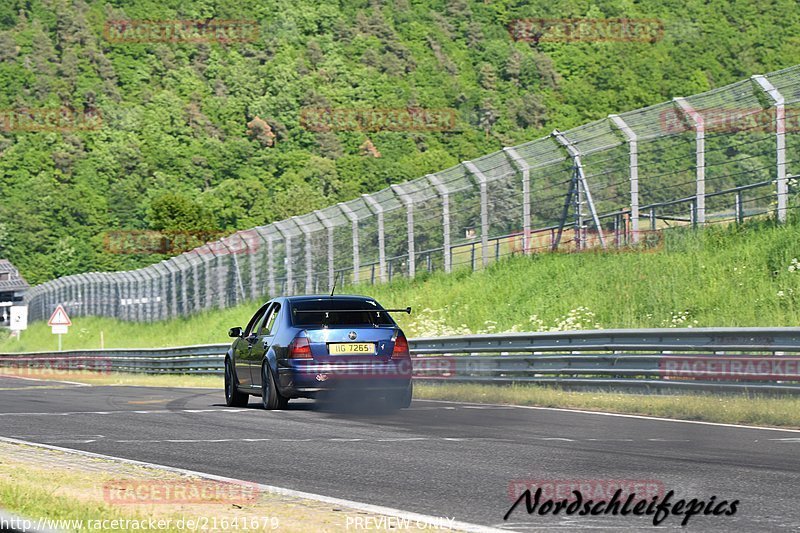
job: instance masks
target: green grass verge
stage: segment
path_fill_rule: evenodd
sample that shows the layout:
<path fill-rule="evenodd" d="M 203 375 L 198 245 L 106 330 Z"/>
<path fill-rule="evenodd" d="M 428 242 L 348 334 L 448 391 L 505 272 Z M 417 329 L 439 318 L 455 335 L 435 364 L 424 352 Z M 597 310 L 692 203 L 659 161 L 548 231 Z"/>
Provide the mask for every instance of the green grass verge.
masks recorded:
<path fill-rule="evenodd" d="M 34 526 L 39 526 L 38 521 L 47 518 L 53 523 L 60 523 L 66 531 L 87 531 L 88 527 L 77 527 L 77 520 L 82 520 L 86 523 L 107 520 L 147 520 L 147 513 L 136 513 L 126 512 L 103 503 L 95 501 L 89 502 L 53 493 L 53 484 L 58 487 L 75 485 L 82 475 L 77 474 L 71 475 L 61 472 L 54 478 L 51 474 L 19 465 L 14 465 L 18 471 L 14 477 L 0 477 L 0 498 L 3 508 L 19 516 L 31 519 Z M 121 528 L 120 531 L 130 531 L 130 528 Z M 49 525 L 43 521 L 42 525 Z"/>
<path fill-rule="evenodd" d="M 780 227 L 768 221 L 755 221 L 739 226 L 713 227 L 696 231 L 677 229 L 664 232 L 664 244 L 655 249 L 576 253 L 548 253 L 527 257 L 518 256 L 499 261 L 478 273 L 461 269 L 449 275 L 423 273 L 413 280 L 399 279 L 385 285 L 345 287 L 341 291 L 371 295 L 387 306 L 414 306 L 414 315 L 396 317 L 409 336 L 494 332 L 607 328 L 734 326 L 795 326 L 800 324 L 800 268 L 793 268 L 793 260 L 800 259 L 800 223 L 796 220 Z M 215 310 L 180 319 L 144 324 L 95 317 L 73 318 L 74 325 L 63 339 L 64 349 L 100 348 L 101 331 L 107 348 L 159 347 L 226 342 L 228 327 L 245 324 L 257 305 L 253 303 L 229 309 Z M 0 339 L 0 352 L 56 350 L 57 339 L 43 322 L 36 322 L 17 339 Z"/>
<path fill-rule="evenodd" d="M 652 395 L 605 392 L 578 392 L 534 385 L 497 386 L 480 384 L 461 384 L 450 383 L 441 385 L 431 384 L 415 384 L 414 399 L 431 399 L 464 402 L 566 408 L 616 413 L 643 415 L 677 419 L 790 428 L 800 428 L 800 398 L 733 395 L 690 394 L 670 395 Z"/>
<path fill-rule="evenodd" d="M 344 529 L 347 517 L 366 513 L 321 502 L 263 492 L 250 492 L 253 488 L 247 487 L 242 491 L 225 490 L 226 484 L 146 467 L 29 446 L 0 442 L 0 507 L 32 522 L 33 528 L 66 531 L 189 531 L 281 531 L 301 533 L 308 531 L 340 531 Z M 367 515 L 377 519 L 380 515 Z"/>

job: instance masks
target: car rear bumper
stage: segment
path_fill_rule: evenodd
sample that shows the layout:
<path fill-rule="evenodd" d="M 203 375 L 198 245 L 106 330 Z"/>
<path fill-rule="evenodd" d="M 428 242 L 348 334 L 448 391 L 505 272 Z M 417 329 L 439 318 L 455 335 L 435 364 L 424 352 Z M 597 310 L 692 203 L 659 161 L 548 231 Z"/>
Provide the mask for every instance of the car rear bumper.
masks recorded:
<path fill-rule="evenodd" d="M 344 364 L 337 364 L 294 362 L 278 368 L 278 385 L 284 395 L 292 396 L 299 395 L 310 395 L 321 392 L 337 390 L 380 392 L 393 393 L 407 390 L 411 381 L 411 368 L 410 361 L 400 361 L 359 364 L 354 363 Z"/>

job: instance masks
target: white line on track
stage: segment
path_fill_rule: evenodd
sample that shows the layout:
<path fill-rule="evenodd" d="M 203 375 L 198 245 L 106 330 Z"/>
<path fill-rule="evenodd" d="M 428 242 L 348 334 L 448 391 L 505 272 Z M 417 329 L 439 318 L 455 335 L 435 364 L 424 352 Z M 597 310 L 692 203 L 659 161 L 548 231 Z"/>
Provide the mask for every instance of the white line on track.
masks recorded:
<path fill-rule="evenodd" d="M 104 441 L 109 442 L 129 444 L 144 443 L 170 443 L 185 444 L 210 443 L 266 442 L 272 441 L 283 442 L 362 442 L 366 443 L 385 442 L 441 441 L 450 442 L 456 442 L 486 440 L 490 439 L 463 437 L 408 437 L 406 438 L 233 438 L 211 439 L 125 439 Z M 26 437 L 50 443 L 81 442 L 93 442 L 95 441 L 59 440 L 61 438 L 78 439 L 72 436 L 45 438 L 32 435 Z"/>
<path fill-rule="evenodd" d="M 754 426 L 734 424 L 687 420 L 667 418 L 651 416 L 614 413 L 563 408 L 532 406 L 523 406 L 500 404 L 486 404 L 498 407 L 513 408 L 518 409 L 541 410 L 573 413 L 593 415 L 639 419 L 646 420 L 692 424 L 746 429 L 800 433 L 800 429 L 789 429 L 761 426 Z M 421 399 L 418 401 L 461 405 L 465 407 L 469 405 L 482 405 L 461 402 L 442 400 Z"/>
<path fill-rule="evenodd" d="M 324 503 L 351 508 L 369 513 L 395 517 L 405 520 L 410 520 L 420 524 L 426 524 L 433 527 L 442 527 L 441 518 L 392 508 L 364 503 L 264 484 L 256 484 L 260 490 L 274 494 L 317 501 Z M 0 436 L 0 441 L 15 444 L 19 444 L 114 461 L 120 462 L 207 479 L 221 482 L 243 484 L 241 480 L 185 469 L 95 453 L 15 439 Z M 503 530 L 487 526 L 457 521 L 445 524 L 455 529 L 472 533 L 497 533 Z"/>
<path fill-rule="evenodd" d="M 0 373 L 0 378 L 7 378 L 18 379 L 27 381 L 31 381 L 53 383 L 59 383 L 72 385 L 76 386 L 87 387 L 91 387 L 91 385 L 84 383 L 68 381 L 45 379 L 34 378 L 18 376 L 17 375 L 5 374 Z"/>
<path fill-rule="evenodd" d="M 68 412 L 39 412 L 9 413 L 0 413 L 0 417 L 6 416 L 11 417 L 20 416 L 24 417 L 33 416 L 64 416 L 87 415 L 105 415 L 130 413 L 135 414 L 153 414 L 196 413 L 231 413 L 256 412 L 256 410 L 250 409 L 240 409 L 220 408 L 218 409 L 193 409 L 171 410 L 128 410 L 106 411 Z"/>

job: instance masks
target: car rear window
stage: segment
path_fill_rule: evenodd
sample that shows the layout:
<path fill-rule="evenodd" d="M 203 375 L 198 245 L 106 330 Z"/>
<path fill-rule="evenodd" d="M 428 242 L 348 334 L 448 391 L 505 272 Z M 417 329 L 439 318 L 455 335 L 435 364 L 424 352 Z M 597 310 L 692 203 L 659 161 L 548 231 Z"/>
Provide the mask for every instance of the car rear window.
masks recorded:
<path fill-rule="evenodd" d="M 295 327 L 310 327 L 364 325 L 391 326 L 395 324 L 387 312 L 380 312 L 383 308 L 372 300 L 332 299 L 325 299 L 317 300 L 304 300 L 292 302 L 292 322 Z"/>

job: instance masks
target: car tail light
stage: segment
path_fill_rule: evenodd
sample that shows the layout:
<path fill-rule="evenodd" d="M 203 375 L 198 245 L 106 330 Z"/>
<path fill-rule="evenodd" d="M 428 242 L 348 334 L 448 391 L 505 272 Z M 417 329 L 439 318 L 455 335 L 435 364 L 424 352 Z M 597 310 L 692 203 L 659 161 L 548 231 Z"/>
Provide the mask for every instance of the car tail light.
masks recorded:
<path fill-rule="evenodd" d="M 288 357 L 294 359 L 311 359 L 312 357 L 310 345 L 306 337 L 295 337 L 289 345 Z"/>
<path fill-rule="evenodd" d="M 398 333 L 398 334 L 395 340 L 393 351 L 391 358 L 394 359 L 401 359 L 410 358 L 410 354 L 407 340 L 402 333 Z"/>

